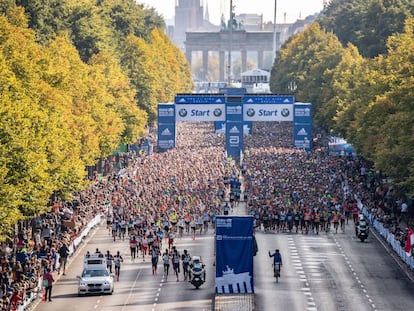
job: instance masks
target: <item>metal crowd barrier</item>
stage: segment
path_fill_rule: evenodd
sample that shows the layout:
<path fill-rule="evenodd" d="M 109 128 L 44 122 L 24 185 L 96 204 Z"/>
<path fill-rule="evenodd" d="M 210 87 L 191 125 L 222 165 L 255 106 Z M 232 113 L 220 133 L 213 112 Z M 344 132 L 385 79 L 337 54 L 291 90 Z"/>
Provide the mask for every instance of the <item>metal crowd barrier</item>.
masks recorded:
<path fill-rule="evenodd" d="M 414 257 L 411 255 L 407 255 L 404 248 L 401 245 L 399 241 L 395 239 L 394 234 L 387 228 L 385 228 L 383 223 L 375 219 L 374 215 L 370 213 L 366 207 L 362 205 L 362 203 L 358 200 L 358 206 L 364 216 L 369 220 L 371 224 L 375 229 L 387 242 L 401 259 L 406 263 L 410 270 L 414 271 Z"/>
<path fill-rule="evenodd" d="M 77 248 L 81 243 L 84 238 L 88 235 L 92 228 L 101 223 L 101 215 L 97 215 L 90 221 L 86 227 L 76 239 L 68 246 L 71 256 L 75 252 Z M 29 297 L 26 298 L 23 304 L 19 305 L 17 310 L 22 311 L 26 310 L 35 299 L 42 296 L 43 292 L 42 281 L 42 277 L 39 277 L 37 287 L 33 289 L 33 290 Z M 57 256 L 56 261 L 56 268 L 60 267 L 59 266 L 59 259 Z"/>

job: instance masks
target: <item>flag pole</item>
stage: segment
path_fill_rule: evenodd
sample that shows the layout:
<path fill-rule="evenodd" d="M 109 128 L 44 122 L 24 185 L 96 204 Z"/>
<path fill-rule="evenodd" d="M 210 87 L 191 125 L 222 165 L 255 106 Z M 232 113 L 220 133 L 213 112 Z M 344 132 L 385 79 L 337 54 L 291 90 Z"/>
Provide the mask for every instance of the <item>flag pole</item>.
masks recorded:
<path fill-rule="evenodd" d="M 277 6 L 277 0 L 275 0 L 274 9 L 274 13 L 273 30 L 273 56 L 275 59 L 276 55 L 276 22 Z"/>

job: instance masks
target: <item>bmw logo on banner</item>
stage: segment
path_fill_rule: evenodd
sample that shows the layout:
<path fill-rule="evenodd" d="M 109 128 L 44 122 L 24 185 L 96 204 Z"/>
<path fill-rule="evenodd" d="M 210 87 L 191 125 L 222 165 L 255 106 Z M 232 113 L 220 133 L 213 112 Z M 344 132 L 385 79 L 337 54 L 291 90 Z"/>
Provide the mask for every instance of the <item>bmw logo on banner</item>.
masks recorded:
<path fill-rule="evenodd" d="M 178 121 L 191 121 L 195 122 L 208 121 L 225 121 L 225 97 L 222 95 L 208 95 L 210 96 L 202 95 L 177 95 L 175 99 L 176 119 Z"/>
<path fill-rule="evenodd" d="M 227 156 L 237 159 L 242 156 L 243 146 L 243 134 L 249 135 L 253 122 L 260 122 L 265 121 L 274 122 L 293 121 L 294 132 L 293 143 L 295 147 L 308 151 L 312 150 L 312 105 L 308 103 L 295 103 L 293 95 L 261 94 L 247 94 L 240 89 L 229 88 L 222 94 L 179 94 L 175 96 L 175 103 L 158 104 L 158 148 L 163 149 L 174 148 L 176 143 L 176 135 L 175 131 L 176 121 L 203 122 L 215 122 L 215 133 L 225 133 L 226 147 Z"/>

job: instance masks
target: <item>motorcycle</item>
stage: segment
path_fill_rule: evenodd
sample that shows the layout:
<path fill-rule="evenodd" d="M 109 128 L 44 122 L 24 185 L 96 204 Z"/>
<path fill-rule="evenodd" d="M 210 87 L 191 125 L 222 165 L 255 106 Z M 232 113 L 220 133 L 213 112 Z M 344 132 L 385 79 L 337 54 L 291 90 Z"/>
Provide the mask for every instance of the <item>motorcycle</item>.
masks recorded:
<path fill-rule="evenodd" d="M 368 237 L 368 226 L 365 224 L 358 226 L 358 232 L 357 236 L 363 243 Z"/>
<path fill-rule="evenodd" d="M 200 257 L 196 256 L 194 256 L 191 265 L 190 263 L 189 278 L 189 282 L 197 289 L 203 284 L 205 283 L 206 278 L 205 265 L 201 262 Z"/>

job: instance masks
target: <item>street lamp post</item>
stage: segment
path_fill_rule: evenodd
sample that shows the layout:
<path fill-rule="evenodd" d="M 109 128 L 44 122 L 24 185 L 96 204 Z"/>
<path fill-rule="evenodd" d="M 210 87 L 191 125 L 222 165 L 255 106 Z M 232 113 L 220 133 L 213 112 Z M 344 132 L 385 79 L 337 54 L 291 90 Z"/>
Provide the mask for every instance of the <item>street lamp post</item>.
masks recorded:
<path fill-rule="evenodd" d="M 229 43 L 228 62 L 228 83 L 230 87 L 231 81 L 231 69 L 232 71 L 231 65 L 231 61 L 232 43 L 232 39 L 233 21 L 233 2 L 234 1 L 230 0 L 230 11 L 229 30 Z"/>
<path fill-rule="evenodd" d="M 277 0 L 275 0 L 274 10 L 274 14 L 273 31 L 273 57 L 276 57 L 276 22 L 277 6 Z"/>

